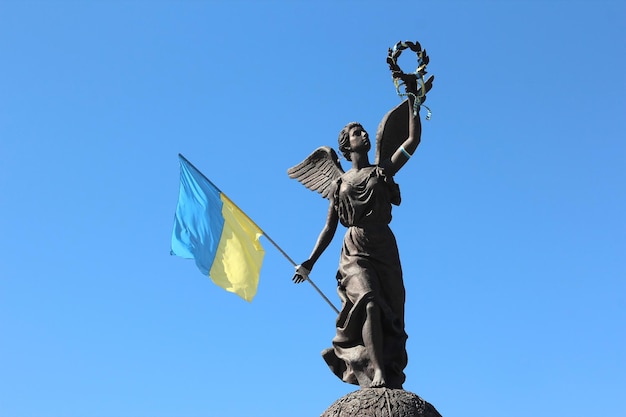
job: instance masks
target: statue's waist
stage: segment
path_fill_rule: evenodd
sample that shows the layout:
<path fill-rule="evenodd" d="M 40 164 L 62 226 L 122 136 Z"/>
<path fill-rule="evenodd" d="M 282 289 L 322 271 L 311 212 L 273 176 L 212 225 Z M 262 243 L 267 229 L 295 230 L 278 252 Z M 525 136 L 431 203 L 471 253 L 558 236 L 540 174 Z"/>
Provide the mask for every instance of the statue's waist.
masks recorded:
<path fill-rule="evenodd" d="M 346 227 L 351 228 L 356 228 L 366 230 L 370 230 L 389 229 L 389 223 L 387 222 L 369 222 L 365 223 L 355 223 L 347 225 L 346 226 Z"/>

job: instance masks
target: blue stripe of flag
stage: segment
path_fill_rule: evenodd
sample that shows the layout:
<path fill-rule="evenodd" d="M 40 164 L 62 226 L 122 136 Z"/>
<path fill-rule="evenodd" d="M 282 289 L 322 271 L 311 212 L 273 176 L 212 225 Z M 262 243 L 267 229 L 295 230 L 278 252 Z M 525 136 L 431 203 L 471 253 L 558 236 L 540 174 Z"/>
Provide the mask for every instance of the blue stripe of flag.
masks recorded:
<path fill-rule="evenodd" d="M 222 201 L 220 197 L 221 192 L 192 165 L 183 156 L 179 155 L 181 171 L 179 197 L 175 218 L 172 240 L 171 253 L 184 258 L 193 258 L 201 272 L 208 276 L 216 254 L 224 226 L 224 218 L 222 214 Z"/>

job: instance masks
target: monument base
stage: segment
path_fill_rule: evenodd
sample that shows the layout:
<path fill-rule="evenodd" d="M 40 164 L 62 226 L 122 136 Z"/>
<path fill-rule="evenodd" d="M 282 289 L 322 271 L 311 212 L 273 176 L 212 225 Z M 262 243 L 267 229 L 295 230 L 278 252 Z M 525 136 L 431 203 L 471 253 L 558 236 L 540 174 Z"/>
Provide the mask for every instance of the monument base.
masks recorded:
<path fill-rule="evenodd" d="M 366 388 L 350 393 L 339 399 L 328 408 L 320 417 L 442 417 L 440 413 L 430 404 L 415 394 L 401 389 L 375 388 Z"/>

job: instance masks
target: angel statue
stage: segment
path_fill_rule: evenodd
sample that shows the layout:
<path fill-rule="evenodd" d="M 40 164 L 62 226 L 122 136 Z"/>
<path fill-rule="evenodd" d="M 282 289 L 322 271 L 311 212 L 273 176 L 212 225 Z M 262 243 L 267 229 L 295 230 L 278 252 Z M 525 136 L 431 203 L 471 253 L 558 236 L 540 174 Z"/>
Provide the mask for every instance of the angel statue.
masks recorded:
<path fill-rule="evenodd" d="M 339 150 L 352 166 L 344 172 L 335 151 L 329 147 L 320 147 L 302 162 L 288 170 L 289 176 L 299 181 L 309 189 L 319 193 L 330 202 L 325 225 L 320 234 L 309 258 L 297 266 L 293 281 L 299 283 L 306 281 L 316 262 L 331 242 L 339 222 L 347 228 L 344 238 L 336 277 L 342 306 L 336 322 L 336 335 L 332 341 L 332 347 L 323 351 L 322 355 L 331 370 L 345 382 L 358 385 L 362 388 L 376 387 L 401 388 L 405 380 L 404 368 L 407 364 L 406 342 L 407 336 L 404 327 L 405 292 L 399 255 L 395 238 L 390 228 L 392 205 L 400 205 L 400 190 L 393 177 L 408 161 L 420 143 L 421 131 L 419 107 L 425 99 L 425 94 L 432 86 L 433 76 L 420 86 L 422 93 L 418 94 L 416 80 L 404 79 L 408 99 L 387 113 L 379 125 L 376 137 L 376 156 L 374 164 L 370 163 L 367 152 L 371 149 L 370 137 L 361 124 L 354 122 L 348 124 L 339 133 Z"/>

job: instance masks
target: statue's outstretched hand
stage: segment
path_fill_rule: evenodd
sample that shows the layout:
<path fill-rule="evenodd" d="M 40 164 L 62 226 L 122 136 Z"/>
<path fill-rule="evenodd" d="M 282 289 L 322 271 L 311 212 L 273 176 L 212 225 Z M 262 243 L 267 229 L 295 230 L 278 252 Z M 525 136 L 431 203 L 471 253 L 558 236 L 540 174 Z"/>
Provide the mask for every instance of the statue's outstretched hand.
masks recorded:
<path fill-rule="evenodd" d="M 418 94 L 418 88 L 417 77 L 415 77 L 412 73 L 411 75 L 403 78 L 406 93 L 410 93 L 416 95 Z"/>
<path fill-rule="evenodd" d="M 303 282 L 307 280 L 310 273 L 313 267 L 313 263 L 310 259 L 295 267 L 296 271 L 292 279 L 294 283 L 298 284 Z"/>

